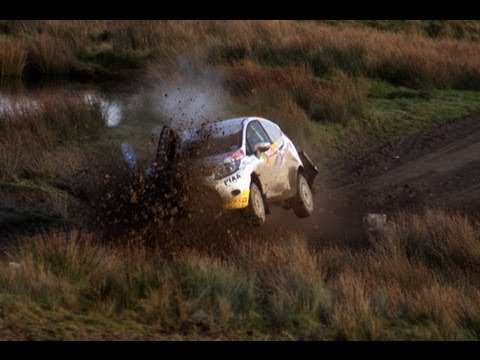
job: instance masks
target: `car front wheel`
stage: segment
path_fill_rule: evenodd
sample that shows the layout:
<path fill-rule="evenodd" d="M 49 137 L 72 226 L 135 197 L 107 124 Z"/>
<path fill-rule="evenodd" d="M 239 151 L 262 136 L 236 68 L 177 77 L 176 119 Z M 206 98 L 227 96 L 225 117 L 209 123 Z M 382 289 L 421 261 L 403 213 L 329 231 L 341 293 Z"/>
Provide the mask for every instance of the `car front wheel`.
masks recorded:
<path fill-rule="evenodd" d="M 252 181 L 250 188 L 249 200 L 248 207 L 245 209 L 246 213 L 247 222 L 254 226 L 260 226 L 264 224 L 266 216 L 264 199 L 260 190 L 258 186 Z"/>
<path fill-rule="evenodd" d="M 311 189 L 307 181 L 302 173 L 298 173 L 297 180 L 297 191 L 295 196 L 292 200 L 292 206 L 295 213 L 299 218 L 305 218 L 310 216 L 313 212 L 313 197 Z"/>

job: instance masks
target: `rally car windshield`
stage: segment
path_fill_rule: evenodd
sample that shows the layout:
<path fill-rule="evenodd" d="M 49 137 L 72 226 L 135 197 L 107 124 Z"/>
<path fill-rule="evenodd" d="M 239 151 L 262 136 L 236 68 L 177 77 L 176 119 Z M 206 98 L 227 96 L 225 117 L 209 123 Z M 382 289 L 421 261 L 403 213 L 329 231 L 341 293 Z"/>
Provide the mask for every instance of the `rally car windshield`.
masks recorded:
<path fill-rule="evenodd" d="M 234 151 L 241 147 L 242 133 L 240 129 L 239 131 L 227 134 L 220 134 L 213 132 L 203 132 L 193 138 L 185 139 L 184 144 L 184 150 L 193 156 L 197 158 L 209 157 Z"/>

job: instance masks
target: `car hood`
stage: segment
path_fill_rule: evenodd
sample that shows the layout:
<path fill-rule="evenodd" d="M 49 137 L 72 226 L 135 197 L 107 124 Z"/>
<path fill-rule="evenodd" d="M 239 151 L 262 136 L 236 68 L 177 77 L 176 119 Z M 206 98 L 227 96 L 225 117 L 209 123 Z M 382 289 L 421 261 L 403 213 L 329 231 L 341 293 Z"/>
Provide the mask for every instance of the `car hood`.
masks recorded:
<path fill-rule="evenodd" d="M 233 161 L 230 156 L 231 156 L 231 152 L 226 152 L 228 153 L 219 154 L 203 158 L 200 159 L 196 161 L 196 165 L 203 167 L 209 167 L 207 168 L 215 167 L 223 163 Z"/>
<path fill-rule="evenodd" d="M 203 174 L 208 176 L 212 174 L 215 169 L 220 165 L 224 163 L 228 163 L 240 159 L 244 155 L 243 151 L 239 149 L 240 150 L 233 151 L 206 157 L 200 159 L 195 162 L 195 166 L 201 169 Z"/>

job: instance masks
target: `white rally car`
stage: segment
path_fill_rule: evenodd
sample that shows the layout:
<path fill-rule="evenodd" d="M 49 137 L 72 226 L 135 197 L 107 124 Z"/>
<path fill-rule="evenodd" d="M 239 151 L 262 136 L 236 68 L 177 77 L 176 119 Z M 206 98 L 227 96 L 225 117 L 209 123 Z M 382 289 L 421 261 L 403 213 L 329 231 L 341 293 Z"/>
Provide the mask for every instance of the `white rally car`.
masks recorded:
<path fill-rule="evenodd" d="M 309 217 L 313 211 L 313 199 L 312 192 L 313 182 L 318 170 L 303 151 L 298 152 L 292 142 L 275 123 L 261 117 L 245 117 L 225 120 L 184 131 L 181 137 L 168 127 L 164 127 L 160 139 L 157 157 L 173 162 L 182 154 L 187 154 L 196 159 L 196 164 L 201 169 L 202 181 L 219 194 L 226 209 L 241 209 L 250 221 L 257 226 L 263 224 L 270 205 L 276 203 L 292 209 L 299 218 Z M 176 151 L 172 145 L 172 140 L 179 144 Z"/>

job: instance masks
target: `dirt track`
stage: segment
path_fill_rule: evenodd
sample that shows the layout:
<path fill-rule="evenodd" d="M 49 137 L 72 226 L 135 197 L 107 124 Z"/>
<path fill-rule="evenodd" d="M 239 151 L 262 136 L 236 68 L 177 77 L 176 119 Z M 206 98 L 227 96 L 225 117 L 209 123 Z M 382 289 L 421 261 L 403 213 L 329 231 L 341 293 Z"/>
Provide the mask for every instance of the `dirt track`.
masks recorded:
<path fill-rule="evenodd" d="M 316 184 L 316 210 L 311 218 L 303 220 L 291 219 L 288 213 L 283 210 L 275 209 L 269 221 L 293 230 L 304 233 L 312 239 L 322 241 L 357 241 L 363 215 L 368 212 L 379 212 L 388 214 L 397 209 L 418 208 L 425 206 L 439 206 L 468 211 L 478 211 L 480 207 L 480 114 L 475 114 L 464 118 L 455 120 L 397 144 L 390 144 L 354 157 L 319 179 L 320 184 Z"/>
<path fill-rule="evenodd" d="M 404 201 L 413 198 L 417 202 L 428 204 L 442 205 L 470 210 L 478 209 L 480 202 L 480 121 L 475 128 L 471 130 L 471 134 L 464 137 L 452 136 L 454 139 L 447 139 L 435 150 L 415 158 L 393 168 L 386 173 L 373 179 L 369 185 L 370 191 L 382 194 L 389 194 L 391 201 L 396 197 L 404 196 Z"/>
<path fill-rule="evenodd" d="M 478 210 L 480 205 L 480 114 L 476 114 L 444 125 L 384 150 L 380 152 L 376 167 L 368 175 L 368 183 L 361 186 L 363 193 L 369 195 L 370 202 L 365 203 L 374 207 L 379 206 L 387 210 L 396 207 L 431 205 L 437 205 L 469 211 Z"/>

